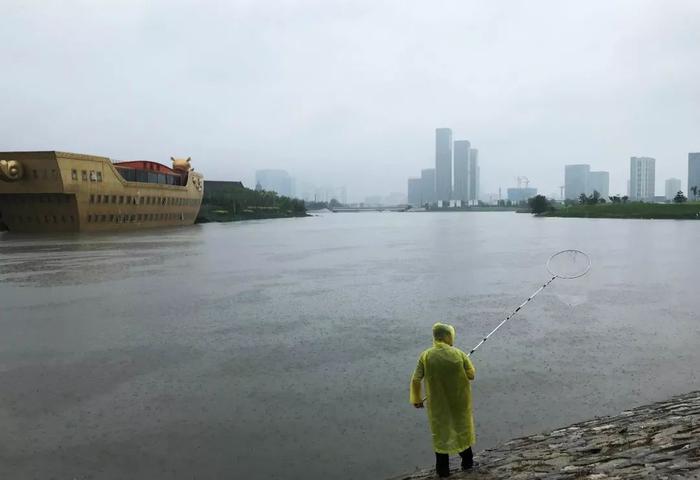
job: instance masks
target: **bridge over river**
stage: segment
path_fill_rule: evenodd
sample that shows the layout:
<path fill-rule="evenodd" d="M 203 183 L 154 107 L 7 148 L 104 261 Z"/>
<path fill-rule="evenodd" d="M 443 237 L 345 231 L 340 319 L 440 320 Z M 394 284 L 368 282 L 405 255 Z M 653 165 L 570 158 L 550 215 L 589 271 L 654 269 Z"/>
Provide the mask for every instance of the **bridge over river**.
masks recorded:
<path fill-rule="evenodd" d="M 397 205 L 395 206 L 366 207 L 343 207 L 331 208 L 330 210 L 335 213 L 356 212 L 380 212 L 384 211 L 397 212 L 403 212 L 411 209 L 411 205 Z"/>

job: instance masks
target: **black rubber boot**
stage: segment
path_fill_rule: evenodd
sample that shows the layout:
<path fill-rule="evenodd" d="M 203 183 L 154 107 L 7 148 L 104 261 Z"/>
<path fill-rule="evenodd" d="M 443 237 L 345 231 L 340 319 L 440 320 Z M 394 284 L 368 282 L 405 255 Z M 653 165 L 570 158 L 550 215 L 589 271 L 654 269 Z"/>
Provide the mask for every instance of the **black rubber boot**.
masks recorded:
<path fill-rule="evenodd" d="M 467 470 L 471 469 L 474 465 L 473 457 L 473 453 L 471 447 L 470 447 L 465 450 L 459 453 L 462 460 L 461 465 L 463 470 Z"/>
<path fill-rule="evenodd" d="M 439 453 L 435 452 L 436 460 L 436 472 L 438 476 L 442 478 L 450 476 L 449 459 L 449 454 L 443 454 Z"/>

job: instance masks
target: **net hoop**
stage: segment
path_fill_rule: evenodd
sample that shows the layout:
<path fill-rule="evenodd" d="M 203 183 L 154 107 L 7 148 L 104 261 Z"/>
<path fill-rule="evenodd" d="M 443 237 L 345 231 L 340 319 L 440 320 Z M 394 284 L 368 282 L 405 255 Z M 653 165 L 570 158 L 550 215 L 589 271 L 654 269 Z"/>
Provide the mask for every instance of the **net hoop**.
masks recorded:
<path fill-rule="evenodd" d="M 568 250 L 563 250 L 551 255 L 547 261 L 546 268 L 553 277 L 565 279 L 573 279 L 581 277 L 587 274 L 591 267 L 591 261 L 589 256 L 585 253 L 579 250 L 573 249 L 566 249 Z M 581 270 L 571 274 L 565 274 L 561 272 L 554 271 L 552 264 L 552 260 L 559 256 L 566 254 L 572 254 L 575 256 L 581 256 L 586 260 Z"/>

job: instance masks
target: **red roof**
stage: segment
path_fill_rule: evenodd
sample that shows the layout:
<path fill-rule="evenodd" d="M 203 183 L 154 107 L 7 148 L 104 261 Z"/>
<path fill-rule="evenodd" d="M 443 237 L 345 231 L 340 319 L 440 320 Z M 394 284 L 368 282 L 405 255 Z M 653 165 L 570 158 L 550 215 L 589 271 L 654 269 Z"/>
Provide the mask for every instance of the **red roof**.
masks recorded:
<path fill-rule="evenodd" d="M 153 171 L 166 174 L 179 175 L 179 173 L 168 167 L 159 163 L 150 161 L 125 161 L 123 162 L 115 162 L 113 165 L 125 168 L 131 168 L 140 170 Z"/>

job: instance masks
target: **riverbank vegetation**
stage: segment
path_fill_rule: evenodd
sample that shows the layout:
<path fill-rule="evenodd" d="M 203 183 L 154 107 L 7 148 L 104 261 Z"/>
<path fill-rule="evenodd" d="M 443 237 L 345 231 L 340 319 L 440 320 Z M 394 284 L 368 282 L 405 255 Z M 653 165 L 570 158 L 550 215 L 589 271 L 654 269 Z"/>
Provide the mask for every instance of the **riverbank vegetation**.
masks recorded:
<path fill-rule="evenodd" d="M 627 196 L 611 196 L 606 199 L 595 190 L 591 195 L 581 194 L 577 200 L 567 200 L 563 202 L 557 202 L 540 195 L 528 199 L 528 210 L 518 210 L 523 213 L 528 211 L 539 216 L 554 217 L 603 218 L 658 219 L 700 219 L 700 202 L 689 202 L 683 192 L 678 192 L 671 203 L 661 203 L 631 202 Z"/>
<path fill-rule="evenodd" d="M 629 202 L 623 203 L 582 204 L 566 206 L 559 206 L 539 214 L 540 216 L 557 217 L 611 218 L 670 219 L 700 219 L 700 202 L 659 204 L 655 203 Z"/>
<path fill-rule="evenodd" d="M 330 210 L 334 208 L 344 207 L 344 205 L 340 202 L 334 198 L 328 202 L 322 201 L 311 201 L 305 203 L 307 210 L 323 210 L 325 209 Z"/>
<path fill-rule="evenodd" d="M 257 219 L 277 218 L 300 217 L 307 216 L 305 204 L 303 200 L 289 198 L 270 191 L 248 189 L 241 184 L 232 183 L 231 185 L 208 192 L 206 188 L 196 223 L 223 222 Z"/>

